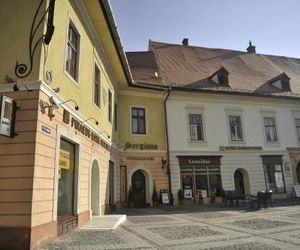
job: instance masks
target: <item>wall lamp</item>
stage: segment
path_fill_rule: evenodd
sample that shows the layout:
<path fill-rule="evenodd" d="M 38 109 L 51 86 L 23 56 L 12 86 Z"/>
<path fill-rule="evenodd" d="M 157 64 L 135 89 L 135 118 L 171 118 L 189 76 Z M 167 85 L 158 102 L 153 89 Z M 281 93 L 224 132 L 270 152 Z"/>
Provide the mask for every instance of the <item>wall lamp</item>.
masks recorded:
<path fill-rule="evenodd" d="M 25 84 L 21 83 L 15 83 L 13 86 L 13 91 L 19 91 L 21 86 L 22 86 L 29 92 L 33 91 L 32 90 L 28 88 Z"/>
<path fill-rule="evenodd" d="M 167 174 L 168 172 L 167 160 L 162 157 L 161 162 L 161 166 L 164 173 Z"/>
<path fill-rule="evenodd" d="M 81 123 L 85 123 L 90 120 L 94 120 L 96 125 L 100 124 L 99 123 L 95 118 L 91 117 L 87 119 L 81 122 Z"/>
<path fill-rule="evenodd" d="M 75 105 L 75 110 L 77 111 L 79 110 L 79 106 L 78 106 L 76 101 L 72 99 L 67 100 L 63 102 L 59 103 L 55 100 L 53 96 L 49 98 L 50 103 L 56 108 L 60 108 L 58 107 L 68 102 L 73 102 Z"/>

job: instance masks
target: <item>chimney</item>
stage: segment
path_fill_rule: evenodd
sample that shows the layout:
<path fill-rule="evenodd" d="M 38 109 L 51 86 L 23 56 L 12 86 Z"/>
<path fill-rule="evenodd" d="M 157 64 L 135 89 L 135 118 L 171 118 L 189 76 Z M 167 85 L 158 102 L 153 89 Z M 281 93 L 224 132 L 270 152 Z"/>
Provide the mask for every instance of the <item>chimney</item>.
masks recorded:
<path fill-rule="evenodd" d="M 249 45 L 247 49 L 247 53 L 250 54 L 255 54 L 256 52 L 256 47 L 252 45 L 251 41 L 249 41 Z"/>
<path fill-rule="evenodd" d="M 188 38 L 184 38 L 182 41 L 182 45 L 187 46 L 189 45 L 189 39 Z"/>

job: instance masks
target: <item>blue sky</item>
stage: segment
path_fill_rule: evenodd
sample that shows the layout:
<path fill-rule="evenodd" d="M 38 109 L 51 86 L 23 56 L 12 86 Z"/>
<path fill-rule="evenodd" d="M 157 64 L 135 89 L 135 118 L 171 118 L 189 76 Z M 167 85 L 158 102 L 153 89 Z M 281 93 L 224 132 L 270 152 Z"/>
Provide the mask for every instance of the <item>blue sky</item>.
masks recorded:
<path fill-rule="evenodd" d="M 147 50 L 149 39 L 157 41 L 180 44 L 184 37 L 188 37 L 190 45 L 207 47 L 212 48 L 224 48 L 245 51 L 250 39 L 255 46 L 258 53 L 280 55 L 300 58 L 300 0 L 182 0 L 110 0 L 124 47 L 126 51 L 134 51 Z"/>

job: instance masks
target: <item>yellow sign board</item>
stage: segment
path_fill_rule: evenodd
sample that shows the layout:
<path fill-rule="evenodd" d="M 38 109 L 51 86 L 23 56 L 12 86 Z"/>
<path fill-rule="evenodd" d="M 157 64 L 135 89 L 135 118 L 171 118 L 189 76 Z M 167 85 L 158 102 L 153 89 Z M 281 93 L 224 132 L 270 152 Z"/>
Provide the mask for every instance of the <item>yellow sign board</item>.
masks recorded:
<path fill-rule="evenodd" d="M 69 170 L 70 168 L 70 152 L 62 149 L 60 149 L 59 164 L 59 168 Z"/>

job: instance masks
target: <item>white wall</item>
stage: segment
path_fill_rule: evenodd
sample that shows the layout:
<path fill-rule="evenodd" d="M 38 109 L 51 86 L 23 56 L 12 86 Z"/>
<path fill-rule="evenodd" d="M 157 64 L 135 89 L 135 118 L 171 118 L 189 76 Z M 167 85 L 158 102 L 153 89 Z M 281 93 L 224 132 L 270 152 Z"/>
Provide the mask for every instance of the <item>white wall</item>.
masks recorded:
<path fill-rule="evenodd" d="M 278 99 L 271 99 L 251 97 L 210 95 L 187 93 L 172 93 L 167 103 L 167 109 L 169 140 L 172 190 L 175 199 L 177 199 L 177 192 L 180 187 L 180 170 L 177 155 L 224 155 L 221 159 L 221 163 L 222 185 L 225 190 L 230 190 L 234 189 L 234 173 L 236 169 L 241 168 L 246 170 L 249 176 L 250 186 L 250 192 L 255 195 L 257 191 L 265 190 L 265 183 L 262 162 L 260 155 L 265 154 L 283 155 L 283 168 L 287 194 L 290 195 L 293 183 L 292 174 L 291 170 L 286 172 L 285 164 L 290 164 L 290 158 L 286 148 L 289 147 L 299 147 L 294 120 L 295 111 L 300 110 L 300 101 L 293 101 Z M 204 142 L 189 142 L 189 132 L 188 119 L 187 114 L 190 112 L 198 112 L 203 115 L 204 129 Z M 236 143 L 230 141 L 228 121 L 228 114 L 235 113 L 241 114 L 242 118 L 242 125 L 244 141 Z M 265 114 L 275 115 L 277 135 L 279 139 L 279 143 L 269 143 L 265 141 L 265 131 L 262 117 Z M 261 146 L 263 150 L 251 151 L 220 151 L 219 146 Z"/>
<path fill-rule="evenodd" d="M 231 100 L 222 96 L 208 97 L 199 96 L 199 98 L 190 97 L 182 98 L 172 97 L 172 93 L 170 98 L 167 102 L 167 109 L 170 151 L 179 151 L 196 152 L 200 150 L 206 152 L 219 150 L 219 146 L 230 146 L 234 145 L 251 146 L 262 146 L 265 151 L 281 151 L 286 150 L 286 147 L 295 147 L 299 146 L 297 139 L 296 132 L 292 110 L 300 110 L 300 101 L 296 102 L 284 101 L 276 99 L 271 102 L 262 100 L 258 102 L 258 98 L 254 98 L 244 97 L 239 97 L 231 96 Z M 187 118 L 187 114 L 190 109 L 195 113 L 195 109 L 204 114 L 203 118 L 205 134 L 205 142 L 201 143 L 195 142 L 189 142 L 189 131 Z M 234 143 L 229 141 L 228 123 L 228 119 L 227 115 L 230 110 L 241 113 L 243 120 L 244 143 Z M 275 114 L 277 134 L 279 138 L 279 143 L 265 143 L 264 125 L 262 115 L 267 112 L 271 114 Z"/>

